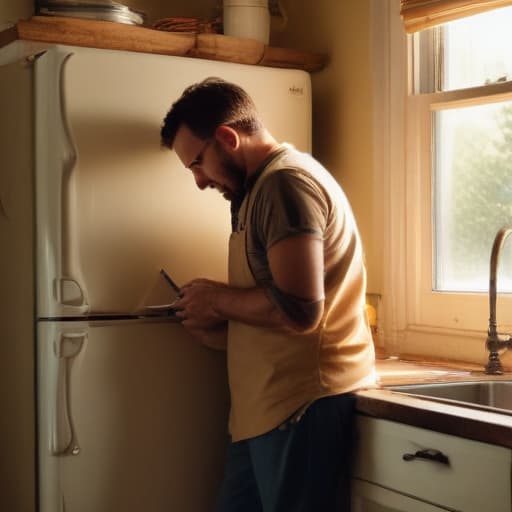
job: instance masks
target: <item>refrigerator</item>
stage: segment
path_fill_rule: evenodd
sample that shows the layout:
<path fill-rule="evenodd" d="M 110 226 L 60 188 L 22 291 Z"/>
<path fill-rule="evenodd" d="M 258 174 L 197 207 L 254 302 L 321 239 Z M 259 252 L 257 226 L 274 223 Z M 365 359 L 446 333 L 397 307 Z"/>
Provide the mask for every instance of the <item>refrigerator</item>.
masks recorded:
<path fill-rule="evenodd" d="M 187 58 L 16 41 L 0 50 L 0 397 L 2 408 L 0 431 L 4 445 L 0 459 L 0 509 L 5 511 L 56 512 L 210 512 L 222 478 L 229 406 L 225 353 L 201 346 L 173 318 L 145 315 L 146 307 L 172 300 L 171 290 L 159 275 L 163 267 L 179 285 L 197 276 L 226 281 L 228 239 L 230 232 L 229 204 L 214 190 L 199 191 L 173 152 L 160 146 L 159 131 L 164 115 L 186 86 L 209 76 L 219 76 L 242 85 L 253 97 L 267 126 L 278 140 L 290 142 L 303 151 L 311 150 L 311 77 L 303 71 L 260 67 Z"/>

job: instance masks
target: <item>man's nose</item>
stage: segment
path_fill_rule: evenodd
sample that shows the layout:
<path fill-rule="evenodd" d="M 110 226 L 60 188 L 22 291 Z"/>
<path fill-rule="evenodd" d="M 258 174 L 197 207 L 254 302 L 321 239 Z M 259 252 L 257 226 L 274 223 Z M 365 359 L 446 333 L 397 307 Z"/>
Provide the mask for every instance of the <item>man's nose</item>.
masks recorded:
<path fill-rule="evenodd" d="M 209 186 L 210 182 L 210 181 L 202 172 L 198 171 L 194 172 L 194 177 L 196 184 L 197 187 L 201 190 L 203 190 Z"/>

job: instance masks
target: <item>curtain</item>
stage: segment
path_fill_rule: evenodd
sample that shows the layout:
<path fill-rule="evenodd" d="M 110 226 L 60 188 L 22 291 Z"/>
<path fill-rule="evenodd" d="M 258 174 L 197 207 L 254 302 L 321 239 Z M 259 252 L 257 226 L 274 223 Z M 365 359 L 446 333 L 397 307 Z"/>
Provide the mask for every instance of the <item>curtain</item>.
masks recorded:
<path fill-rule="evenodd" d="M 416 32 L 446 22 L 498 8 L 512 5 L 512 0 L 401 0 L 401 15 L 405 28 L 406 32 Z"/>

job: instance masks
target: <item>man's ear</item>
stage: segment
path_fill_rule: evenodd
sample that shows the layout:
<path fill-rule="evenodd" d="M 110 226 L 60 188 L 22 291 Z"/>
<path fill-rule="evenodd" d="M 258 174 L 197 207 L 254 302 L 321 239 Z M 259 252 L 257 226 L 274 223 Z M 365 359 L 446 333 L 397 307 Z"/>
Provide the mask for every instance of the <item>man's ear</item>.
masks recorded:
<path fill-rule="evenodd" d="M 239 135 L 237 131 L 230 127 L 225 125 L 221 125 L 215 129 L 215 138 L 219 144 L 221 144 L 224 148 L 226 150 L 230 152 L 235 150 L 239 148 L 240 143 L 240 139 Z"/>

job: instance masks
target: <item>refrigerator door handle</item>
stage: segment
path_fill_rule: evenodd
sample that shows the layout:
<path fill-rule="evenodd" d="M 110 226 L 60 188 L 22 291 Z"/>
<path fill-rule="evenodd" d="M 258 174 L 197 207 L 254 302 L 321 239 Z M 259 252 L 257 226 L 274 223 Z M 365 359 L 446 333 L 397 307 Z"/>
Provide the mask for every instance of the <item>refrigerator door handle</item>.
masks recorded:
<path fill-rule="evenodd" d="M 84 306 L 84 295 L 79 283 L 76 281 L 70 278 L 61 277 L 54 280 L 55 288 L 55 296 L 58 303 L 70 306 Z"/>
<path fill-rule="evenodd" d="M 67 111 L 66 80 L 66 72 L 73 54 L 68 48 L 47 52 L 35 61 L 36 149 L 36 185 L 38 276 L 38 297 L 37 302 L 38 316 L 43 317 L 76 316 L 86 313 L 89 307 L 85 288 L 82 284 L 83 278 L 77 249 L 74 186 L 74 177 L 78 156 Z"/>
<path fill-rule="evenodd" d="M 59 340 L 56 341 L 54 345 L 55 354 L 58 360 L 56 400 L 54 414 L 51 437 L 51 453 L 56 456 L 77 455 L 81 452 L 72 415 L 71 392 L 71 372 L 74 360 L 83 348 L 87 335 L 86 333 L 63 333 Z"/>
<path fill-rule="evenodd" d="M 77 244 L 77 240 L 73 238 L 73 229 L 71 224 L 72 210 L 70 206 L 70 198 L 72 194 L 72 177 L 77 161 L 77 152 L 69 122 L 69 118 L 66 107 L 65 82 L 64 78 L 66 67 L 72 55 L 67 55 L 60 70 L 59 83 L 60 120 L 63 145 L 62 158 L 61 190 L 60 205 L 61 211 L 60 215 L 61 225 L 61 276 L 57 276 L 58 289 L 57 294 L 57 301 L 64 305 L 78 307 L 87 305 L 84 293 L 80 284 L 76 279 L 69 277 L 73 274 L 72 265 L 73 258 L 72 249 Z"/>

